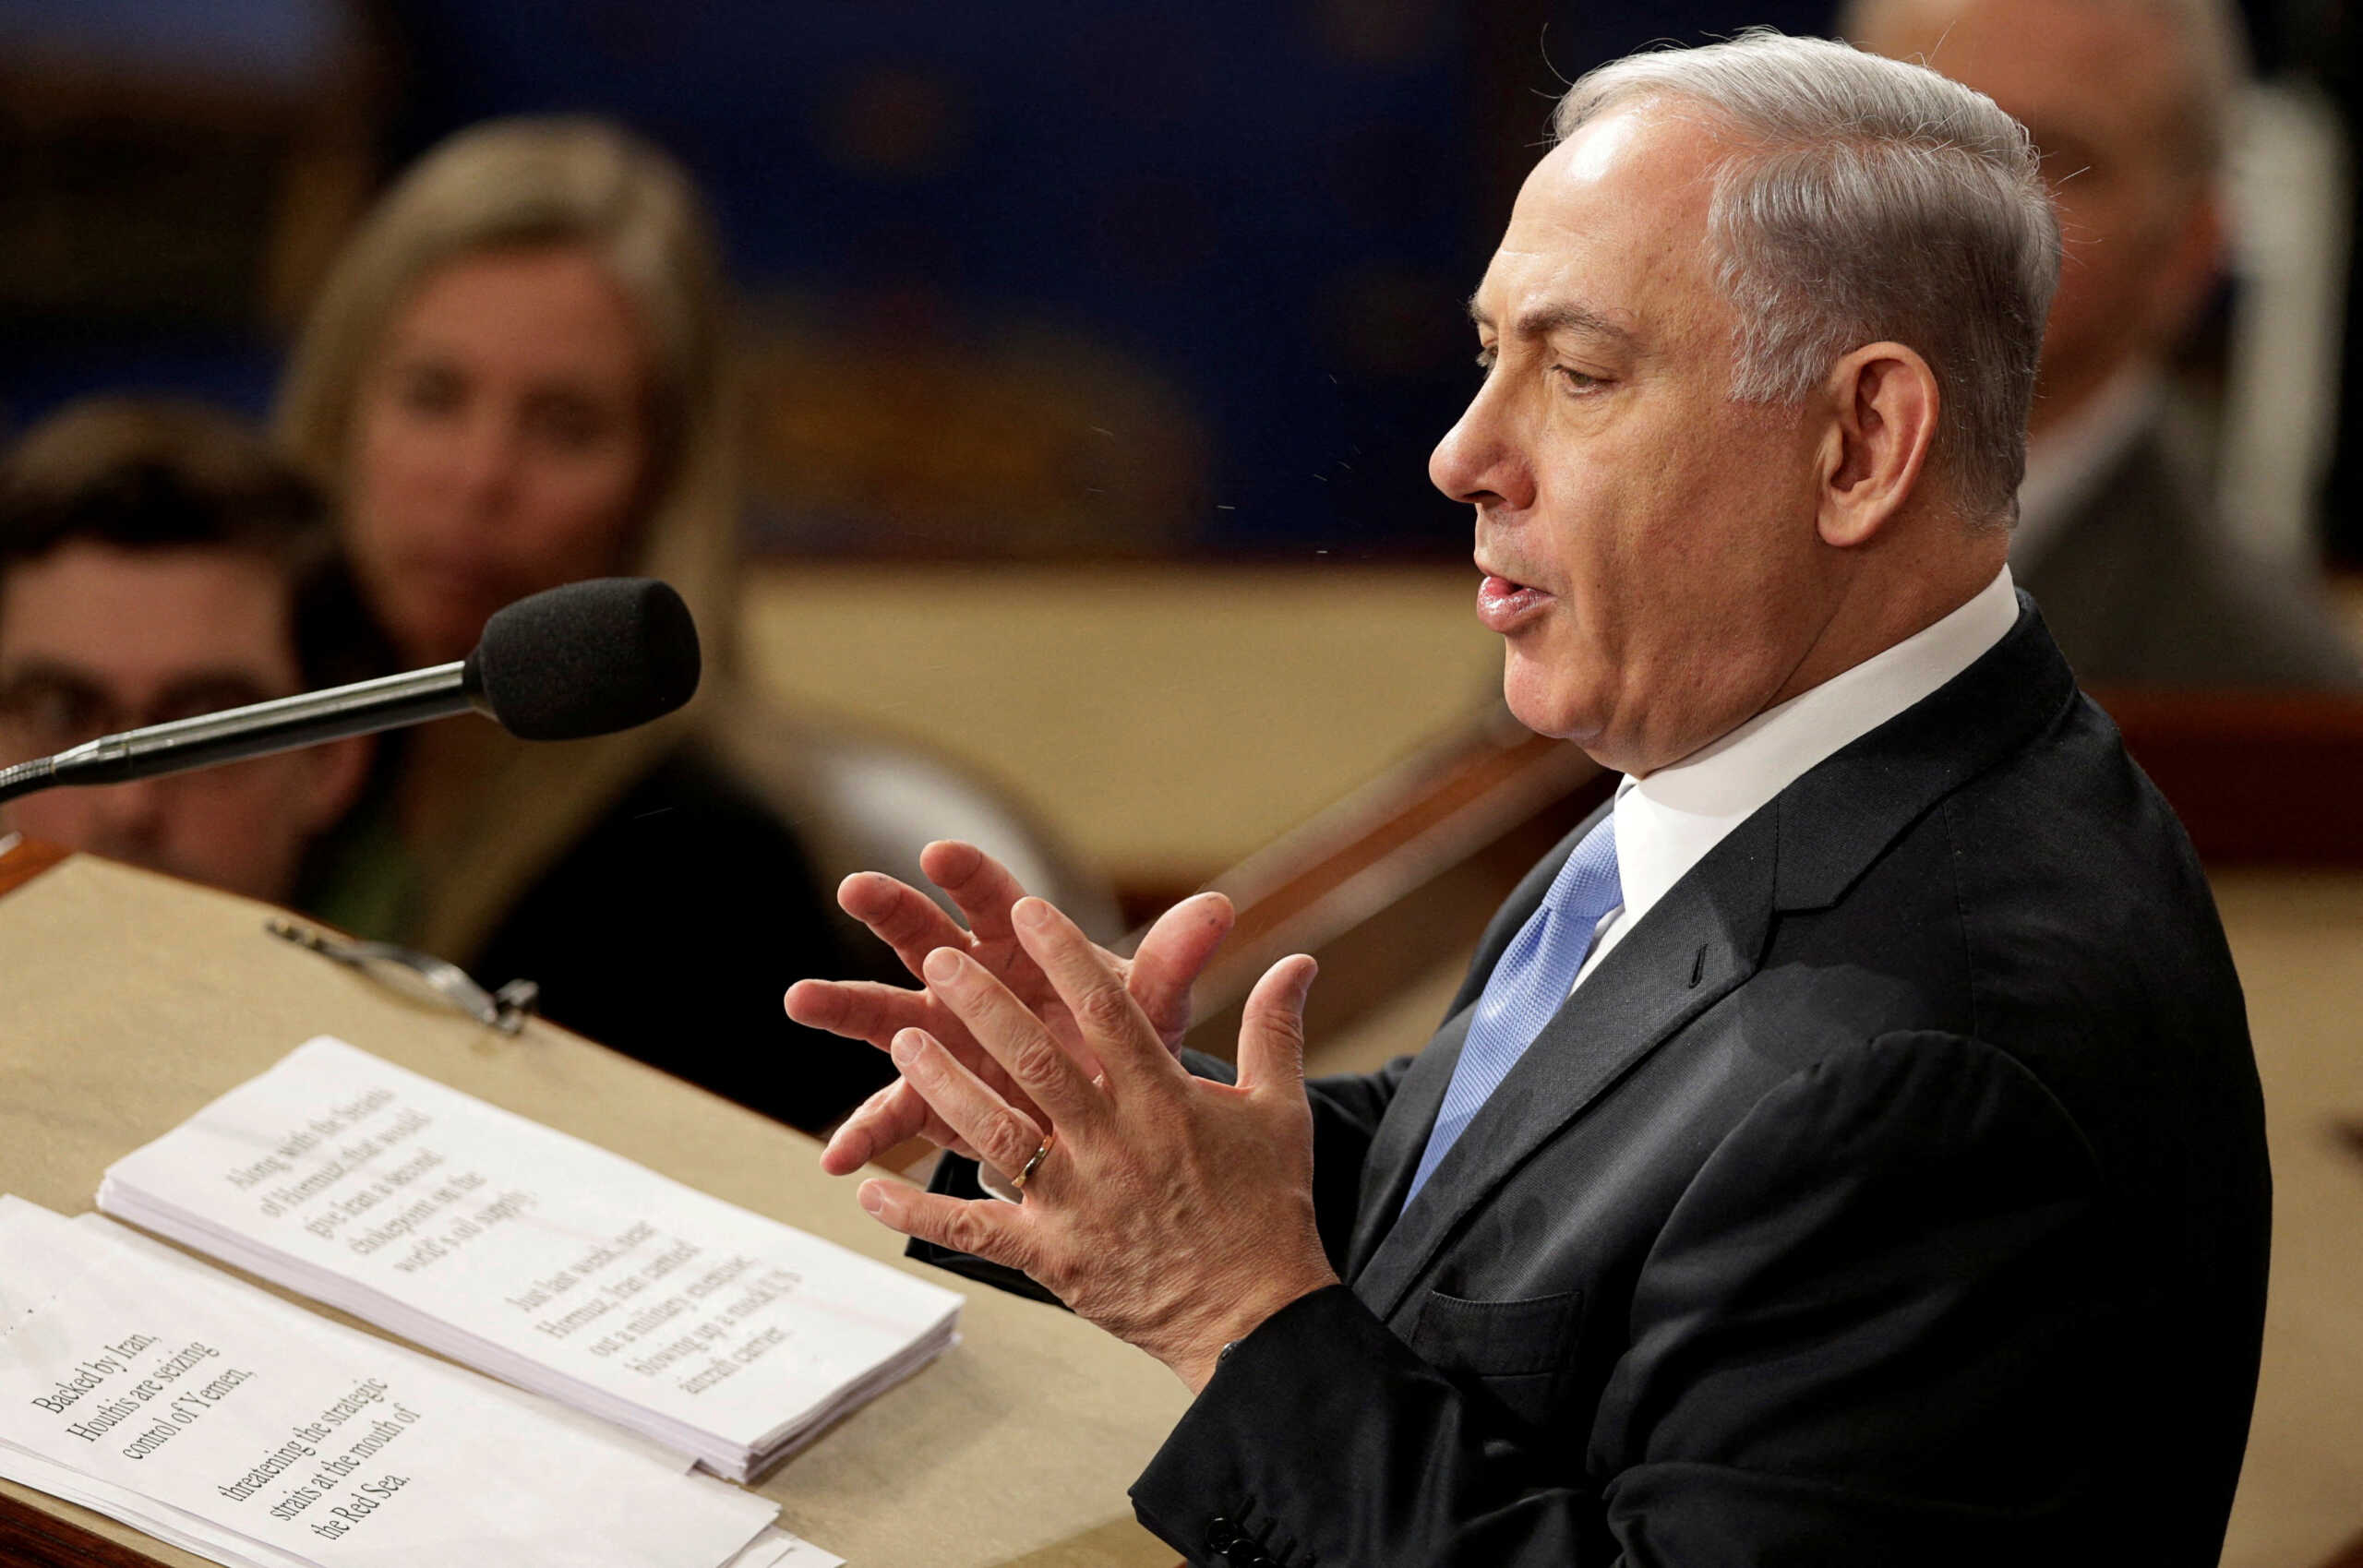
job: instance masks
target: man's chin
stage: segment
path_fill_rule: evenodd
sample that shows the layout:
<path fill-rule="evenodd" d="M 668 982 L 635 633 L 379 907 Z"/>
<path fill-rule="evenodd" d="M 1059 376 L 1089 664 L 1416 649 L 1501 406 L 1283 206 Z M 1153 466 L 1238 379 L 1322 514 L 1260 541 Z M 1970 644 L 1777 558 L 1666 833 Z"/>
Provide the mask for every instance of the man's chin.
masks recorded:
<path fill-rule="evenodd" d="M 1569 690 L 1564 679 L 1553 681 L 1545 672 L 1530 667 L 1513 651 L 1508 656 L 1504 677 L 1504 699 L 1514 717 L 1540 736 L 1573 742 L 1589 752 L 1589 741 L 1596 741 L 1606 729 L 1592 694 Z"/>

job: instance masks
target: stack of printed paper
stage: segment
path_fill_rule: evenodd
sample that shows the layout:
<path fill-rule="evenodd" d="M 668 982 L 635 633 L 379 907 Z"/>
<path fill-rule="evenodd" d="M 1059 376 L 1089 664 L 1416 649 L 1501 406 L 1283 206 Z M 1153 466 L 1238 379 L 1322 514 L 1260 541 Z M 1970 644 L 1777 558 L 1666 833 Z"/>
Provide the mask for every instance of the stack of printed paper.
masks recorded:
<path fill-rule="evenodd" d="M 332 1038 L 319 1037 L 108 1170 L 97 1200 L 102 1208 L 495 1375 L 634 1430 L 723 1476 L 744 1480 L 811 1439 L 834 1418 L 912 1371 L 953 1343 L 961 1298 L 952 1291 L 684 1186 L 624 1158 L 435 1083 Z"/>
<path fill-rule="evenodd" d="M 684 1462 L 619 1430 L 307 1312 L 90 1214 L 71 1220 L 18 1199 L 0 1195 L 0 1474 L 118 1519 L 218 1563 L 265 1568 L 465 1562 L 559 1568 L 830 1568 L 840 1561 L 773 1528 L 774 1504 L 687 1470 Z"/>

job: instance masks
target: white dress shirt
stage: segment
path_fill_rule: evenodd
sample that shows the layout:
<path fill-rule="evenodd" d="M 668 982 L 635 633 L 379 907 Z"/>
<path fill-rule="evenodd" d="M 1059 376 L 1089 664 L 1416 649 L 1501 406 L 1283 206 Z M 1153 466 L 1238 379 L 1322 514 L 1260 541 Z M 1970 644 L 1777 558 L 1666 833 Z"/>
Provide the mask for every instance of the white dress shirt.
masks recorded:
<path fill-rule="evenodd" d="M 2008 566 L 1973 598 L 1927 628 L 1802 694 L 1762 712 L 1676 763 L 1618 784 L 1613 813 L 1624 904 L 1601 917 L 1594 945 L 1575 983 L 1579 987 L 1611 949 L 1721 840 L 1809 769 L 1936 691 L 1999 641 L 2015 623 L 2019 607 Z"/>

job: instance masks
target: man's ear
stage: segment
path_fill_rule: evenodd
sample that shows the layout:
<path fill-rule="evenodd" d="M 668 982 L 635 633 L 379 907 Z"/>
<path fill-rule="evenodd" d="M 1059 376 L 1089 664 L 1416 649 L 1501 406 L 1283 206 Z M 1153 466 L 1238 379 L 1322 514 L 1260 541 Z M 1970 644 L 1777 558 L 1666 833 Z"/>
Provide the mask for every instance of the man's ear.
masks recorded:
<path fill-rule="evenodd" d="M 2226 230 L 2222 197 L 2211 184 L 2197 193 L 2184 209 L 2159 247 L 2158 262 L 2149 274 L 2150 337 L 2158 348 L 2171 350 L 2191 330 L 2195 319 L 2225 267 Z"/>
<path fill-rule="evenodd" d="M 307 837 L 323 832 L 337 822 L 354 805 L 366 784 L 376 744 L 374 736 L 346 737 L 309 748 L 308 757 L 312 769 L 306 832 Z"/>
<path fill-rule="evenodd" d="M 1860 347 L 1840 359 L 1826 384 L 1831 424 L 1822 444 L 1822 469 L 1817 527 L 1822 541 L 1836 547 L 1857 547 L 1872 542 L 1919 490 L 1924 468 L 1935 439 L 1941 398 L 1934 372 L 1917 352 L 1897 342 L 1883 341 Z"/>

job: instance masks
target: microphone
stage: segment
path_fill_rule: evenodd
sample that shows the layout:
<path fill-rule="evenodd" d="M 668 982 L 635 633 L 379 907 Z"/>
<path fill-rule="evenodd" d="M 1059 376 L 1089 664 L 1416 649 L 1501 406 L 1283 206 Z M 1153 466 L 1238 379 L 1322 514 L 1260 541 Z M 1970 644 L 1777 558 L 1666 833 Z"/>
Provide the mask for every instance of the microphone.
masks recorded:
<path fill-rule="evenodd" d="M 560 740 L 588 737 L 638 725 L 680 708 L 696 691 L 702 665 L 696 627 L 684 603 L 670 586 L 655 580 L 618 578 L 574 582 L 514 602 L 490 616 L 477 648 L 462 661 L 99 737 L 58 754 L 0 769 L 0 801 L 54 786 L 119 784 L 207 767 L 476 711 L 523 740 Z"/>

